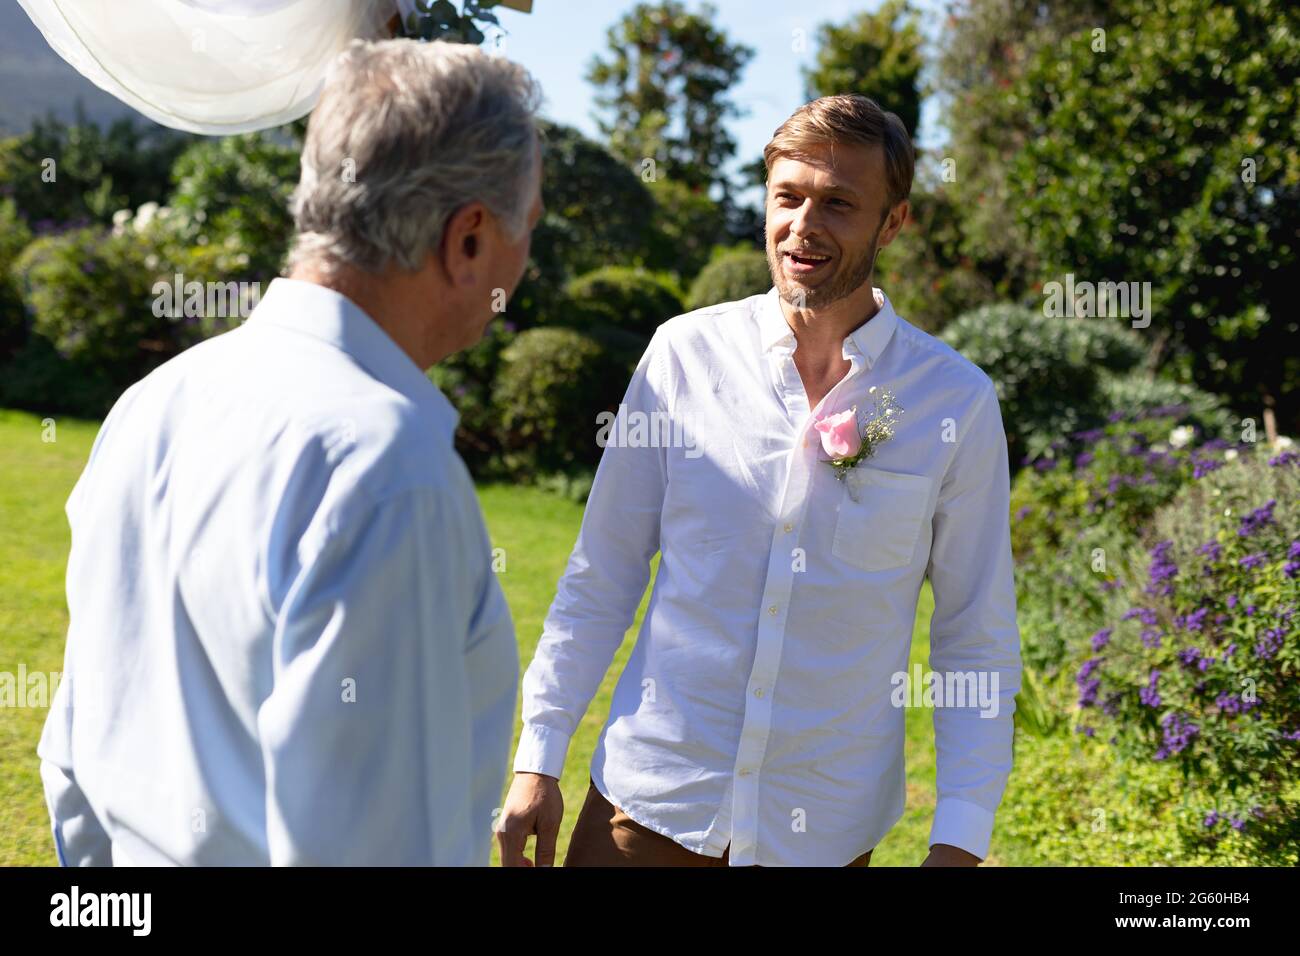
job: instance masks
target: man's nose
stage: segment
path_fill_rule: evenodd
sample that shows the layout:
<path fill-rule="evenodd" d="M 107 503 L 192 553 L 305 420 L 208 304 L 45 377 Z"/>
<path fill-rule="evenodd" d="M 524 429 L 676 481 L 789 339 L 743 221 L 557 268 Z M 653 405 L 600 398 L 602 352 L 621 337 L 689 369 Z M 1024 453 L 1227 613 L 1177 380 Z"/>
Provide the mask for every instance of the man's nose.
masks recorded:
<path fill-rule="evenodd" d="M 819 221 L 811 199 L 806 199 L 796 212 L 790 226 L 790 231 L 794 234 L 801 237 L 808 237 L 813 235 L 818 231 Z"/>

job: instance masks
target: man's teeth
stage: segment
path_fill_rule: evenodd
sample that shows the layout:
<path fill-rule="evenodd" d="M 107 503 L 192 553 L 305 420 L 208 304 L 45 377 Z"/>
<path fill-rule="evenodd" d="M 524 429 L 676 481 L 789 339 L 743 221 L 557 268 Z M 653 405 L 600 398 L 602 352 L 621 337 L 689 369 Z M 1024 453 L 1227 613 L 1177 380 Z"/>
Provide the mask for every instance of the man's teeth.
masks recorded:
<path fill-rule="evenodd" d="M 830 256 L 826 255 L 815 254 L 787 253 L 792 257 L 799 260 L 819 262 L 829 260 Z"/>

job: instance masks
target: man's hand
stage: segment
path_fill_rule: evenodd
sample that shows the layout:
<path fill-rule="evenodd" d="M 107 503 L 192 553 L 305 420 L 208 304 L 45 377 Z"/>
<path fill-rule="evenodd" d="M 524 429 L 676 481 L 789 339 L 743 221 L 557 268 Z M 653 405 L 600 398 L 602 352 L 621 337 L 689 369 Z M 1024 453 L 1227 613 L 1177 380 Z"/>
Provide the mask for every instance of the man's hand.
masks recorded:
<path fill-rule="evenodd" d="M 554 867 L 557 837 L 563 816 L 563 799 L 558 780 L 551 776 L 535 773 L 521 772 L 515 774 L 498 822 L 497 836 L 503 866 L 538 867 Z M 535 862 L 524 856 L 528 837 L 536 834 Z"/>
<path fill-rule="evenodd" d="M 940 866 L 971 867 L 978 866 L 981 860 L 969 852 L 947 844 L 935 844 L 931 846 L 929 854 L 921 866 Z"/>

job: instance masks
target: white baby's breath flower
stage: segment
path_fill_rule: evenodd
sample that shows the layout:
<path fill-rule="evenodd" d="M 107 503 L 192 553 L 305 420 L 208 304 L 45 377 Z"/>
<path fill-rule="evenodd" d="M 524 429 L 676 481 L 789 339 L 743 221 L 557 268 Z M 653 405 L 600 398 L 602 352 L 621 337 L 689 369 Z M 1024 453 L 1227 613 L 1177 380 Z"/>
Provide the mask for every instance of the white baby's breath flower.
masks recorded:
<path fill-rule="evenodd" d="M 1236 449 L 1229 449 L 1225 451 L 1224 457 L 1226 461 L 1232 461 L 1237 459 L 1238 453 Z"/>
<path fill-rule="evenodd" d="M 135 226 L 137 229 L 146 227 L 154 218 L 157 214 L 161 204 L 151 201 L 143 204 L 138 208 L 135 218 Z"/>
<path fill-rule="evenodd" d="M 125 230 L 133 217 L 130 209 L 122 209 L 115 212 L 112 217 L 113 233 L 120 236 Z"/>
<path fill-rule="evenodd" d="M 1175 448 L 1181 448 L 1187 445 L 1192 439 L 1194 432 L 1191 426 L 1180 426 L 1175 428 L 1171 431 L 1168 439 L 1171 446 Z"/>
<path fill-rule="evenodd" d="M 1291 437 L 1280 435 L 1273 444 L 1274 451 L 1282 451 L 1295 447 L 1295 442 Z"/>

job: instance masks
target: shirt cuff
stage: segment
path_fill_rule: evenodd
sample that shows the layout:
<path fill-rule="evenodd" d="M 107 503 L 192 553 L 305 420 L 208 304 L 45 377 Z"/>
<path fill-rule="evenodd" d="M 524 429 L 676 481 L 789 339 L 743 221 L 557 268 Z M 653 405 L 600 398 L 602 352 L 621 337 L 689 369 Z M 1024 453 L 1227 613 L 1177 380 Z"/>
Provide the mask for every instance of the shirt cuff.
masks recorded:
<path fill-rule="evenodd" d="M 950 845 L 966 851 L 983 860 L 988 856 L 995 816 L 992 812 L 970 802 L 953 798 L 945 798 L 938 801 L 929 840 L 929 846 L 939 843 Z"/>
<path fill-rule="evenodd" d="M 523 728 L 516 754 L 513 769 L 515 773 L 524 772 L 540 773 L 560 779 L 571 737 L 561 731 L 543 726 L 526 724 Z"/>

